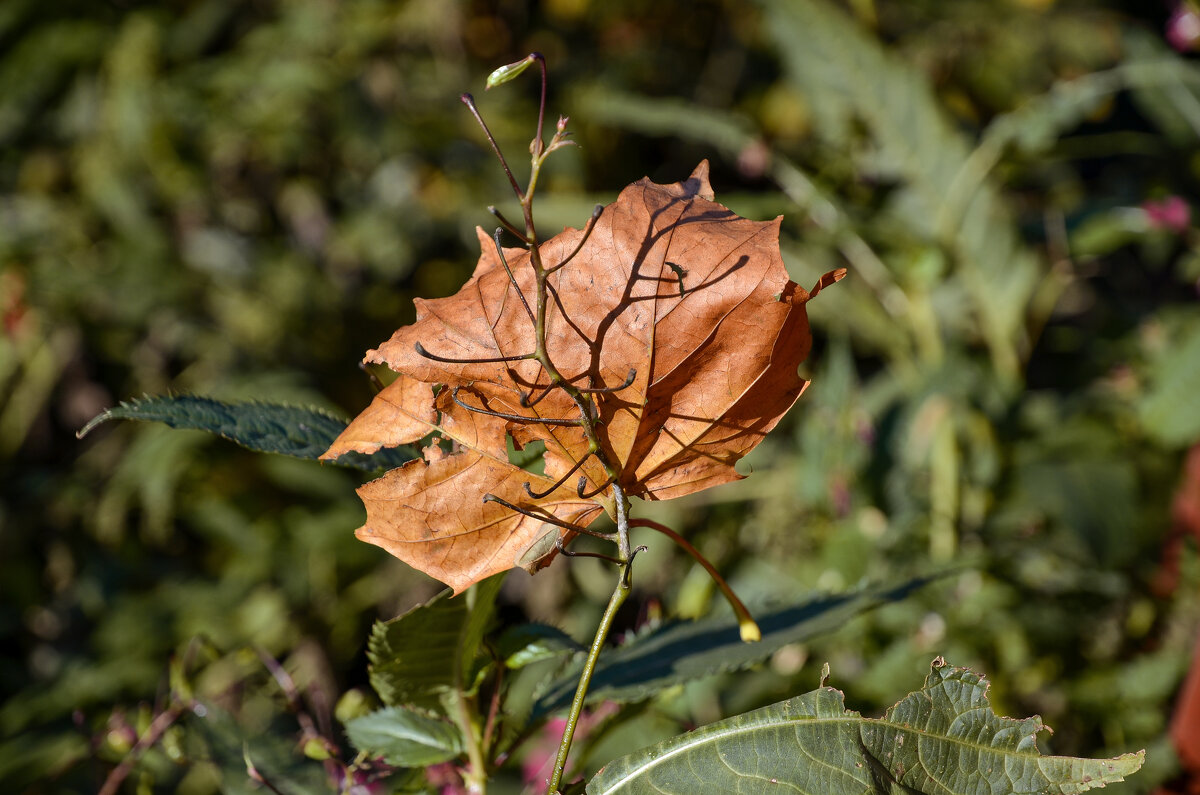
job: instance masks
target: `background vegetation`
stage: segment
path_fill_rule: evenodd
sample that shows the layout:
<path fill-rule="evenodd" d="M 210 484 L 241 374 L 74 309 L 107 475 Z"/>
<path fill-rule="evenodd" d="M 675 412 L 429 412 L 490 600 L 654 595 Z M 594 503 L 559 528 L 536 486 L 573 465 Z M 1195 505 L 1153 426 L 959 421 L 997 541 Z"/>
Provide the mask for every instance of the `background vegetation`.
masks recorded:
<path fill-rule="evenodd" d="M 297 724 L 251 645 L 284 662 L 318 714 L 365 680 L 365 633 L 438 588 L 351 535 L 362 519 L 354 473 L 251 453 L 201 434 L 145 425 L 106 426 L 79 443 L 74 431 L 121 398 L 172 391 L 322 405 L 349 417 L 371 398 L 357 358 L 412 318 L 412 297 L 450 294 L 471 272 L 486 204 L 504 204 L 507 186 L 457 95 L 474 90 L 498 138 L 514 152 L 529 139 L 534 86 L 482 95 L 482 78 L 496 66 L 540 50 L 553 70 L 551 107 L 570 115 L 581 147 L 551 159 L 541 224 L 577 226 L 633 179 L 679 180 L 707 156 L 719 200 L 752 219 L 784 214 L 784 257 L 801 285 L 844 263 L 852 276 L 810 306 L 819 344 L 809 362 L 814 383 L 793 414 L 751 458 L 753 478 L 646 513 L 684 531 L 752 601 L 893 581 L 950 567 L 952 574 L 813 643 L 781 649 L 767 666 L 670 691 L 594 753 L 595 764 L 690 726 L 813 688 L 826 659 L 852 707 L 875 713 L 917 686 L 935 653 L 989 674 L 998 713 L 1042 716 L 1056 731 L 1043 745 L 1054 753 L 1104 757 L 1148 746 L 1148 765 L 1123 791 L 1185 786 L 1166 732 L 1176 692 L 1189 667 L 1200 607 L 1200 566 L 1189 540 L 1184 452 L 1200 439 L 1200 243 L 1191 218 L 1200 176 L 1200 77 L 1177 8 L 1160 3 L 1051 0 L 867 0 L 442 2 L 438 0 L 114 2 L 9 0 L 0 7 L 0 318 L 0 774 L 6 792 L 94 791 L 162 702 L 170 658 L 187 654 L 222 713 L 176 726 L 130 781 L 149 791 L 248 791 L 241 737 L 262 738 L 319 791 L 324 773 L 293 750 Z M 586 640 L 609 588 L 601 563 L 561 560 L 534 579 L 514 572 L 502 592 L 509 614 L 549 621 Z M 713 588 L 688 557 L 657 537 L 639 567 L 627 629 L 660 616 L 706 614 Z"/>

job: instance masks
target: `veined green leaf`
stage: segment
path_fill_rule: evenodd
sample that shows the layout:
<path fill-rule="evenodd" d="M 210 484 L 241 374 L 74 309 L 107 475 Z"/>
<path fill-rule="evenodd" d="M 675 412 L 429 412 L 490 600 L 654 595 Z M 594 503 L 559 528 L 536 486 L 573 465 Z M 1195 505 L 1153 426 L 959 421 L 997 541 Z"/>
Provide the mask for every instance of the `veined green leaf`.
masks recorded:
<path fill-rule="evenodd" d="M 369 675 L 372 686 L 386 705 L 410 705 L 429 708 L 439 708 L 442 695 L 457 690 L 470 691 L 476 678 L 473 670 L 483 635 L 494 612 L 495 600 L 504 576 L 500 574 L 483 581 L 459 598 L 450 598 L 451 590 L 444 591 L 427 602 L 390 621 L 376 623 L 368 643 Z"/>
<path fill-rule="evenodd" d="M 497 654 L 509 669 L 517 669 L 539 661 L 578 651 L 583 651 L 583 647 L 562 631 L 550 625 L 534 623 L 528 623 L 512 627 L 504 631 L 496 641 Z"/>
<path fill-rule="evenodd" d="M 883 604 L 900 599 L 928 582 L 930 578 L 919 578 L 898 586 L 816 597 L 806 602 L 785 607 L 755 617 L 762 632 L 762 639 L 754 644 L 741 641 L 736 617 L 730 616 L 687 622 L 668 623 L 633 638 L 620 647 L 602 655 L 595 669 L 588 694 L 588 704 L 603 701 L 631 702 L 649 698 L 664 688 L 724 672 L 740 670 L 763 661 L 784 645 L 802 641 L 837 628 L 856 615 Z M 539 716 L 553 712 L 570 704 L 582 664 L 577 662 L 551 682 L 534 705 L 533 716 Z"/>
<path fill-rule="evenodd" d="M 1036 735 L 1046 728 L 1039 717 L 1018 720 L 996 716 L 987 699 L 987 680 L 967 669 L 951 667 L 938 658 L 921 689 L 904 698 L 877 720 L 846 709 L 842 692 L 828 686 L 770 706 L 718 722 L 606 764 L 586 787 L 589 794 L 629 793 L 687 794 L 773 791 L 827 795 L 885 795 L 898 792 L 961 795 L 981 793 L 1072 795 L 1122 780 L 1142 767 L 1145 751 L 1099 760 L 1041 755 L 1036 746 Z"/>
<path fill-rule="evenodd" d="M 81 438 L 101 423 L 115 419 L 161 422 L 173 428 L 201 430 L 218 435 L 254 451 L 281 454 L 304 459 L 318 459 L 346 426 L 348 422 L 320 409 L 254 402 L 230 403 L 193 395 L 167 395 L 134 400 L 108 410 L 91 420 L 77 435 Z M 369 456 L 353 453 L 341 457 L 332 463 L 369 471 L 395 468 L 417 456 L 411 448 L 398 447 L 384 450 Z"/>
<path fill-rule="evenodd" d="M 463 738 L 455 725 L 445 720 L 428 716 L 404 707 L 394 706 L 382 709 L 348 722 L 345 727 L 347 735 L 356 749 L 374 756 L 382 756 L 388 764 L 403 767 L 422 767 L 450 760 L 463 753 Z"/>

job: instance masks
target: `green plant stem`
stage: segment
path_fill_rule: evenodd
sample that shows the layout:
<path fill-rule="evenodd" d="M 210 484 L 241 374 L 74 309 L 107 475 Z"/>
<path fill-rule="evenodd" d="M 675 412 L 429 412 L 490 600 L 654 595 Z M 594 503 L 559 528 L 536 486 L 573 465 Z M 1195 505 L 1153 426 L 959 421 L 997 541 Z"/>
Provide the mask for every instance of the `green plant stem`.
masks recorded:
<path fill-rule="evenodd" d="M 467 696 L 461 654 L 461 640 L 460 649 L 454 661 L 454 687 L 449 696 L 454 702 L 450 714 L 451 719 L 457 724 L 463 738 L 468 758 L 468 767 L 462 774 L 469 795 L 481 795 L 485 794 L 488 777 L 488 768 L 485 757 L 480 727 L 474 717 L 477 713 L 477 708 L 472 699 Z M 480 595 L 477 585 L 473 585 L 465 597 L 472 608 L 476 606 Z"/>
<path fill-rule="evenodd" d="M 557 131 L 547 146 L 542 138 L 546 100 L 546 66 L 541 54 L 531 53 L 529 58 L 536 60 L 541 71 L 542 89 L 536 133 L 530 145 L 531 165 L 529 181 L 523 192 L 512 176 L 498 145 L 480 116 L 470 95 L 464 94 L 462 98 L 478 121 L 509 178 L 521 207 L 525 230 L 523 240 L 529 248 L 529 261 L 535 276 L 536 304 L 531 313 L 535 338 L 535 351 L 529 358 L 536 360 L 546 373 L 552 388 L 557 387 L 569 396 L 582 416 L 579 425 L 587 438 L 589 449 L 587 455 L 593 455 L 603 467 L 612 491 L 611 505 L 607 506 L 617 525 L 619 577 L 591 644 L 570 709 L 547 793 L 559 793 L 573 738 L 597 661 L 619 609 L 631 592 L 631 567 L 636 550 L 632 550 L 629 537 L 628 501 L 620 484 L 620 469 L 608 459 L 596 430 L 596 405 L 591 391 L 578 388 L 566 380 L 554 365 L 547 346 L 548 278 L 571 257 L 549 269 L 543 264 L 533 213 L 533 204 L 541 168 L 549 154 L 567 143 L 566 118 L 560 118 Z M 472 776 L 485 778 L 478 738 L 459 697 L 461 727 L 467 740 Z M 502 248 L 497 238 L 497 253 L 507 269 Z M 479 786 L 480 782 L 467 778 L 468 786 Z M 521 292 L 510 272 L 514 288 Z M 512 225 L 502 221 L 512 231 Z M 484 732 L 490 738 L 490 729 Z"/>
<path fill-rule="evenodd" d="M 486 792 L 487 768 L 480 742 L 478 728 L 472 720 L 472 713 L 460 686 L 453 695 L 455 703 L 455 720 L 464 738 L 468 759 L 468 767 L 463 776 L 468 792 L 472 795 L 481 795 Z"/>
<path fill-rule="evenodd" d="M 552 776 L 547 789 L 548 795 L 558 795 L 560 788 L 577 723 L 583 708 L 592 675 L 617 613 L 631 592 L 631 573 L 632 559 L 627 559 L 620 569 L 616 586 L 598 626 L 582 670 L 579 681 L 567 718 Z"/>

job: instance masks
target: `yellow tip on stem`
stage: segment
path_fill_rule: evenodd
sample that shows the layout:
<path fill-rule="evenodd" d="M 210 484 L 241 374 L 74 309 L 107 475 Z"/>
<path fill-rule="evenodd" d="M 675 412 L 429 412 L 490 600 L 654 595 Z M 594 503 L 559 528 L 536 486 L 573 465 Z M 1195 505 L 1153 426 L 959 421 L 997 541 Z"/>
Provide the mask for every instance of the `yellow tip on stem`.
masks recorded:
<path fill-rule="evenodd" d="M 708 572 L 731 606 L 739 622 L 739 634 L 743 642 L 757 642 L 761 640 L 761 631 L 746 607 L 708 560 L 691 544 L 674 531 L 662 524 L 648 519 L 634 519 L 629 522 L 629 527 L 649 527 L 669 537 L 684 549 Z"/>

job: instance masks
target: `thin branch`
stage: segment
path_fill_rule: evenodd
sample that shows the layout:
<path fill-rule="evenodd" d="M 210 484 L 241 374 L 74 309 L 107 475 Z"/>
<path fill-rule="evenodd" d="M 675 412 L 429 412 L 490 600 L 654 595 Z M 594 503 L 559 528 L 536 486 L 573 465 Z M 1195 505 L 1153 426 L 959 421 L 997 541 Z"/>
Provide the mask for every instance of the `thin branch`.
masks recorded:
<path fill-rule="evenodd" d="M 631 368 L 626 379 L 622 384 L 612 387 L 590 388 L 584 388 L 576 387 L 577 391 L 582 393 L 599 394 L 615 393 L 631 386 L 636 379 L 637 372 L 635 368 Z"/>
<path fill-rule="evenodd" d="M 541 72 L 541 89 L 537 127 L 534 143 L 533 157 L 538 157 L 543 153 L 543 147 L 542 136 L 547 96 L 547 85 L 548 81 L 547 68 L 544 56 L 538 52 L 532 52 L 529 56 L 537 61 Z"/>
<path fill-rule="evenodd" d="M 504 680 L 505 666 L 501 664 L 496 666 L 496 671 L 491 698 L 482 736 L 482 745 L 485 756 L 491 755 L 493 741 L 502 693 L 502 685 Z"/>
<path fill-rule="evenodd" d="M 509 278 L 511 284 L 525 310 L 528 317 L 532 323 L 536 323 L 535 317 L 520 287 L 517 282 L 504 254 L 500 239 L 502 230 L 497 228 L 494 235 L 495 248 L 498 256 Z"/>
<path fill-rule="evenodd" d="M 522 393 L 521 402 L 522 407 L 530 407 L 541 401 L 554 387 L 564 388 L 575 378 L 580 378 L 587 373 L 582 373 L 570 379 L 565 379 L 560 383 L 552 383 L 546 387 L 544 392 L 535 399 L 530 398 L 537 384 L 525 380 L 514 372 L 510 374 L 515 382 L 521 385 L 530 387 L 530 393 Z M 609 387 L 572 387 L 577 393 L 596 394 L 614 393 L 630 387 L 636 379 L 637 372 L 635 368 L 631 368 L 625 381 L 620 385 Z"/>
<path fill-rule="evenodd" d="M 629 509 L 629 502 L 620 483 L 615 480 L 611 485 L 613 493 L 613 501 L 615 505 L 619 555 L 632 563 L 633 553 L 630 548 L 629 523 L 628 513 Z M 631 566 L 625 569 L 626 584 L 630 586 L 629 579 L 631 572 Z"/>
<path fill-rule="evenodd" d="M 505 218 L 495 206 L 488 206 L 487 209 L 502 225 L 507 230 L 528 246 L 530 242 L 523 231 L 521 231 L 514 225 Z"/>
<path fill-rule="evenodd" d="M 581 476 L 577 485 L 577 495 L 584 500 L 596 496 L 602 492 L 615 482 L 616 476 L 610 476 L 593 491 L 585 493 L 584 490 L 589 479 L 585 476 Z"/>
<path fill-rule="evenodd" d="M 600 559 L 609 562 L 620 565 L 625 562 L 619 559 L 619 558 L 601 553 L 582 551 L 574 551 L 567 549 L 561 535 L 556 540 L 555 545 L 556 549 L 562 554 L 567 557 L 584 557 Z"/>
<path fill-rule="evenodd" d="M 569 477 L 575 473 L 592 454 L 590 451 L 571 467 L 569 471 L 544 492 L 539 493 L 532 491 L 530 483 L 526 481 L 523 485 L 525 490 L 529 496 L 535 499 L 541 499 L 548 496 L 563 485 Z"/>
<path fill-rule="evenodd" d="M 581 526 L 568 523 L 548 513 L 537 513 L 530 509 L 523 508 L 493 494 L 484 494 L 483 501 L 497 503 L 516 512 L 534 519 L 576 532 L 612 541 L 614 534 L 597 531 Z"/>
<path fill-rule="evenodd" d="M 547 386 L 537 398 L 530 398 L 533 393 L 532 388 L 529 393 L 521 392 L 519 402 L 522 407 L 527 408 L 533 407 L 547 396 L 556 388 L 560 388 L 561 384 L 552 382 L 549 386 Z"/>
<path fill-rule="evenodd" d="M 537 357 L 535 353 L 531 353 L 504 357 L 459 359 L 440 356 L 427 351 L 419 341 L 414 344 L 414 348 L 419 355 L 434 361 L 455 364 L 469 364 L 496 363 L 527 360 Z"/>
<path fill-rule="evenodd" d="M 116 795 L 121 785 L 141 756 L 161 739 L 167 730 L 182 714 L 185 705 L 176 702 L 155 717 L 148 728 L 122 760 L 108 775 L 99 791 L 99 795 Z"/>
<path fill-rule="evenodd" d="M 484 132 L 486 137 L 503 168 L 518 199 L 524 201 L 525 197 L 496 141 L 476 107 L 473 96 L 467 92 L 460 96 L 460 100 L 466 105 Z"/>
<path fill-rule="evenodd" d="M 583 235 L 576 247 L 565 259 L 556 265 L 545 270 L 546 275 L 552 274 L 566 265 L 578 254 L 590 236 L 603 210 L 603 205 L 596 205 L 590 218 L 585 227 Z"/>
<path fill-rule="evenodd" d="M 479 407 L 471 406 L 461 401 L 458 397 L 458 393 L 463 387 L 457 386 L 451 390 L 451 398 L 459 406 L 466 410 L 523 424 L 541 424 L 549 426 L 581 426 L 585 420 L 571 420 L 552 418 L 529 417 L 501 412 Z"/>
<path fill-rule="evenodd" d="M 248 743 L 244 743 L 243 748 L 243 757 L 247 770 L 248 777 L 253 781 L 265 787 L 276 795 L 287 795 L 261 773 L 250 757 Z"/>

